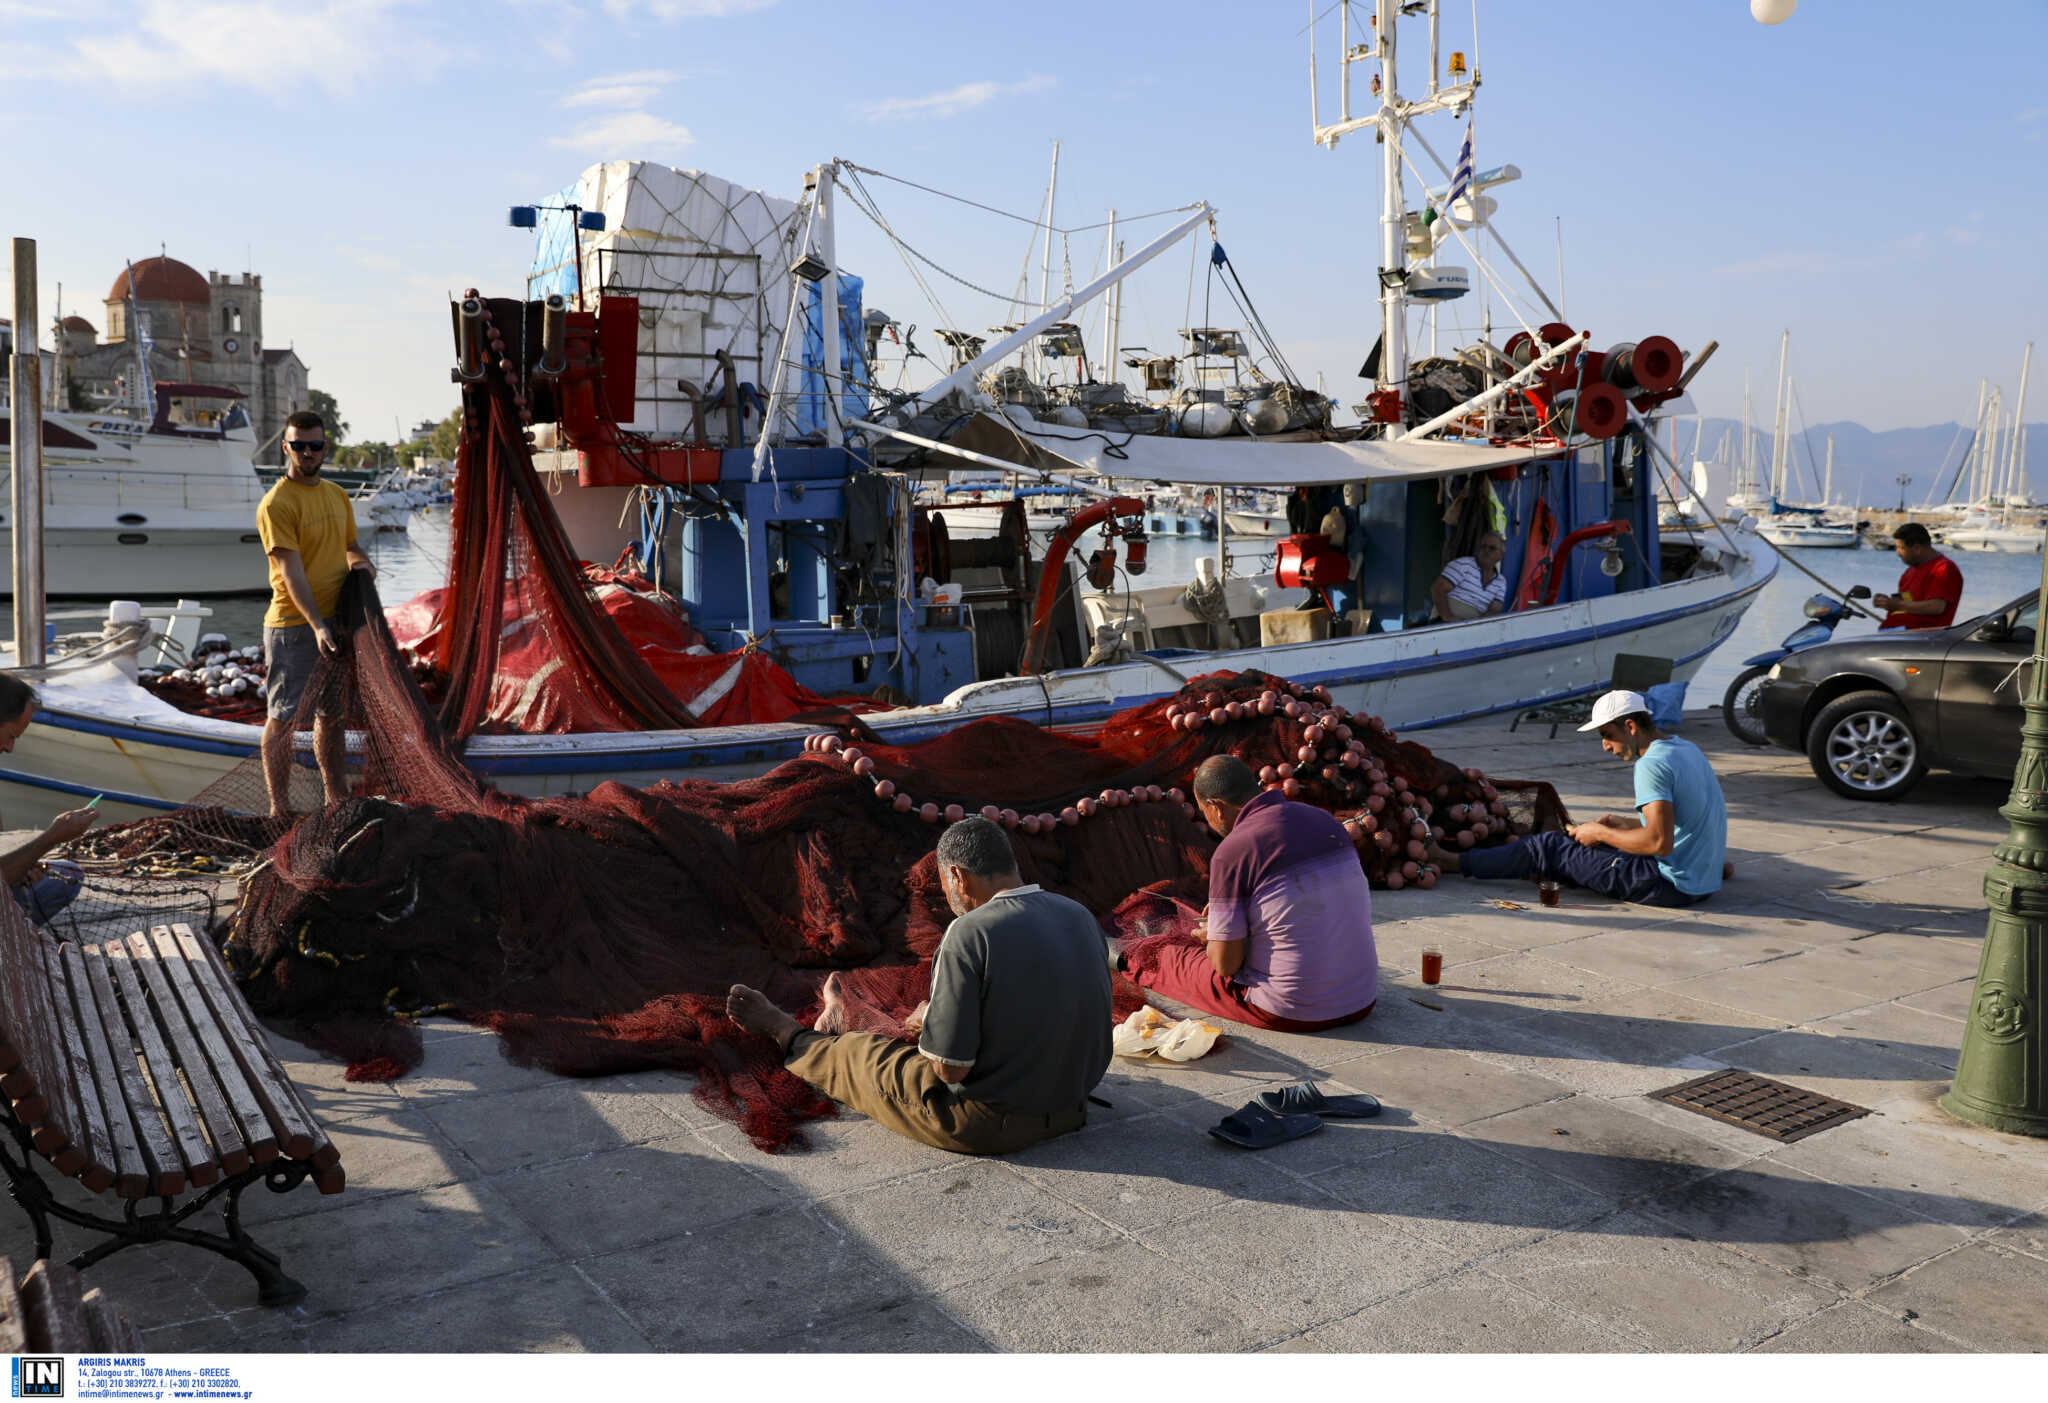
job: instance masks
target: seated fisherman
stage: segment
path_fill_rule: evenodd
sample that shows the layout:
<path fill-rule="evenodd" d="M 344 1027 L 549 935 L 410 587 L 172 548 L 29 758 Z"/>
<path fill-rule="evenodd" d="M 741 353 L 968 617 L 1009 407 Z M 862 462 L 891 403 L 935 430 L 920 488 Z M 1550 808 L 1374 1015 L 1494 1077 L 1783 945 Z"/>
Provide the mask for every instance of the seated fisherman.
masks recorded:
<path fill-rule="evenodd" d="M 1430 857 L 1446 871 L 1480 879 L 1549 879 L 1567 882 L 1623 900 L 1664 907 L 1686 907 L 1710 897 L 1733 872 L 1725 860 L 1727 822 L 1723 792 L 1708 760 L 1693 742 L 1658 731 L 1640 692 L 1615 690 L 1601 696 L 1584 731 L 1599 731 L 1603 751 L 1633 762 L 1637 817 L 1608 814 L 1565 831 L 1540 832 L 1499 847 L 1452 853 L 1432 846 Z"/>
<path fill-rule="evenodd" d="M 1499 613 L 1505 608 L 1507 582 L 1501 567 L 1505 554 L 1504 539 L 1497 533 L 1488 531 L 1475 544 L 1473 555 L 1454 559 L 1446 564 L 1430 589 L 1438 621 L 1461 621 Z"/>
<path fill-rule="evenodd" d="M 0 877 L 31 921 L 45 925 L 74 901 L 81 884 L 80 868 L 67 860 L 43 861 L 46 854 L 84 835 L 98 816 L 89 807 L 58 814 L 43 831 L 0 856 Z M 0 754 L 9 753 L 32 722 L 37 698 L 34 689 L 11 675 L 0 672 L 0 719 Z"/>
<path fill-rule="evenodd" d="M 951 825 L 940 838 L 935 859 L 948 901 L 956 914 L 933 960 L 931 996 L 914 1046 L 873 1033 L 825 1034 L 806 1029 L 755 989 L 734 985 L 727 1012 L 743 1029 L 777 1040 L 787 1068 L 822 1092 L 905 1136 L 941 1149 L 968 1154 L 1002 1154 L 1079 1128 L 1086 1123 L 1086 1098 L 1106 1072 L 1112 1053 L 1113 1010 L 1098 921 L 1079 903 L 1022 882 L 1009 841 L 1001 826 L 977 815 Z"/>
<path fill-rule="evenodd" d="M 1139 947 L 1121 965 L 1135 983 L 1195 1008 L 1256 1027 L 1285 1031 L 1313 1031 L 1353 1023 L 1369 1015 L 1376 1001 L 1378 969 L 1369 888 L 1355 848 L 1341 824 L 1320 808 L 1286 799 L 1278 790 L 1261 792 L 1257 778 L 1241 759 L 1225 755 L 1206 759 L 1193 774 L 1194 799 L 1212 828 L 1224 836 L 1211 861 L 1205 950 L 1185 946 Z"/>

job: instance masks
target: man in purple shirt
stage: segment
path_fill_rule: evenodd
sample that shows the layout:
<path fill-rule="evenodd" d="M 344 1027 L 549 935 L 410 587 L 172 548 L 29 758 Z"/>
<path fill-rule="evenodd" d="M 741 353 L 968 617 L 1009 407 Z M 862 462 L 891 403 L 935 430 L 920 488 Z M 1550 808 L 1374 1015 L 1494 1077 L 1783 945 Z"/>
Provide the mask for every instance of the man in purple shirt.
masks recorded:
<path fill-rule="evenodd" d="M 1194 798 L 1210 825 L 1224 837 L 1212 858 L 1204 950 L 1184 945 L 1141 947 L 1126 959 L 1126 971 L 1136 983 L 1188 1005 L 1250 1026 L 1283 1031 L 1314 1031 L 1355 1022 L 1369 1015 L 1376 1000 L 1378 964 L 1372 929 L 1369 888 L 1354 846 L 1340 823 L 1321 809 L 1288 800 L 1277 791 L 1261 792 L 1257 777 L 1233 756 L 1214 756 L 1197 768 L 1193 781 Z"/>

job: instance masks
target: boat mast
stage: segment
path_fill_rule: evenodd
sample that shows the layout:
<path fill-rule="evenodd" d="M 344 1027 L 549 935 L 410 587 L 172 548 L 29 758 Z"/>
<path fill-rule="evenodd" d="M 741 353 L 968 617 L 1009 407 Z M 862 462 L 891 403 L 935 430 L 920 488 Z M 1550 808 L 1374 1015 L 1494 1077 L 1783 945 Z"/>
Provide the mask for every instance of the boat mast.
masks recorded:
<path fill-rule="evenodd" d="M 1827 438 L 1823 493 L 1821 505 L 1825 507 L 1832 504 L 1832 473 L 1834 457 L 1834 437 L 1831 432 Z"/>
<path fill-rule="evenodd" d="M 1049 284 L 1050 265 L 1060 141 L 1056 138 L 1053 143 L 1052 163 L 1045 203 L 1045 223 L 1040 288 L 1039 311 L 1043 312 L 1050 305 Z M 1038 379 L 1043 383 L 1048 375 L 1043 349 L 1034 340 L 1033 347 L 1033 359 Z"/>
<path fill-rule="evenodd" d="M 1382 335 L 1379 387 L 1399 394 L 1405 408 L 1408 374 L 1408 348 L 1406 343 L 1405 194 L 1403 187 L 1402 139 L 1405 123 L 1399 105 L 1396 31 L 1398 10 L 1397 0 L 1378 0 L 1375 31 L 1381 65 L 1382 103 L 1378 119 L 1382 143 L 1383 179 L 1381 271 Z M 1386 437 L 1397 438 L 1404 433 L 1404 414 L 1386 426 Z"/>
<path fill-rule="evenodd" d="M 1786 407 L 1787 384 L 1786 369 L 1789 334 L 1788 328 L 1781 337 L 1781 348 L 1777 384 L 1777 399 L 1774 424 L 1774 435 L 1771 466 L 1771 489 L 1774 508 L 1784 491 L 1784 462 L 1787 430 Z"/>
<path fill-rule="evenodd" d="M 2032 341 L 2025 347 L 2021 380 L 2014 414 L 2012 436 L 2008 454 L 2007 489 L 2005 496 L 2008 510 L 2020 493 L 2024 475 L 2024 410 L 2030 372 Z"/>
<path fill-rule="evenodd" d="M 1116 367 L 1116 344 L 1119 338 L 1121 283 L 1111 287 L 1106 300 L 1104 335 L 1101 362 L 1106 383 L 1114 383 L 1118 378 Z M 1105 240 L 1105 268 L 1113 266 L 1121 260 L 1120 247 L 1116 239 L 1116 210 L 1111 208 Z"/>
<path fill-rule="evenodd" d="M 1744 429 L 1741 495 L 1753 498 L 1756 493 L 1754 439 L 1752 420 L 1751 372 L 1746 368 L 1744 393 L 1743 424 Z"/>

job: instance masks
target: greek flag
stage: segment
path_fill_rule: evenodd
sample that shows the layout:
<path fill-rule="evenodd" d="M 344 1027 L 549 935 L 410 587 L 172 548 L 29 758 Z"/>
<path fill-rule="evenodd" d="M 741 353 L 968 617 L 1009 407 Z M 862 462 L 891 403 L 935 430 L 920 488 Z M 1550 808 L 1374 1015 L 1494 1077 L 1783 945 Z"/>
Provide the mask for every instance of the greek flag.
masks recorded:
<path fill-rule="evenodd" d="M 1452 214 L 1456 201 L 1471 194 L 1474 175 L 1472 144 L 1472 125 L 1468 122 L 1468 127 L 1455 168 L 1451 185 L 1444 206 L 1445 214 Z"/>

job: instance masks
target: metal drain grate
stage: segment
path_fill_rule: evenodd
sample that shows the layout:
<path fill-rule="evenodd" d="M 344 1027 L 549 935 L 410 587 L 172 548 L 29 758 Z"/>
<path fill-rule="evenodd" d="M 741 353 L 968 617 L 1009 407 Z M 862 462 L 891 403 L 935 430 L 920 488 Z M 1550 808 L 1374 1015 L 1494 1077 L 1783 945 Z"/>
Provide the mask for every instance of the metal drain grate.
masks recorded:
<path fill-rule="evenodd" d="M 1727 1122 L 1775 1140 L 1788 1143 L 1869 1113 L 1867 1109 L 1746 1072 L 1729 1068 L 1649 1095 L 1690 1111 Z"/>

